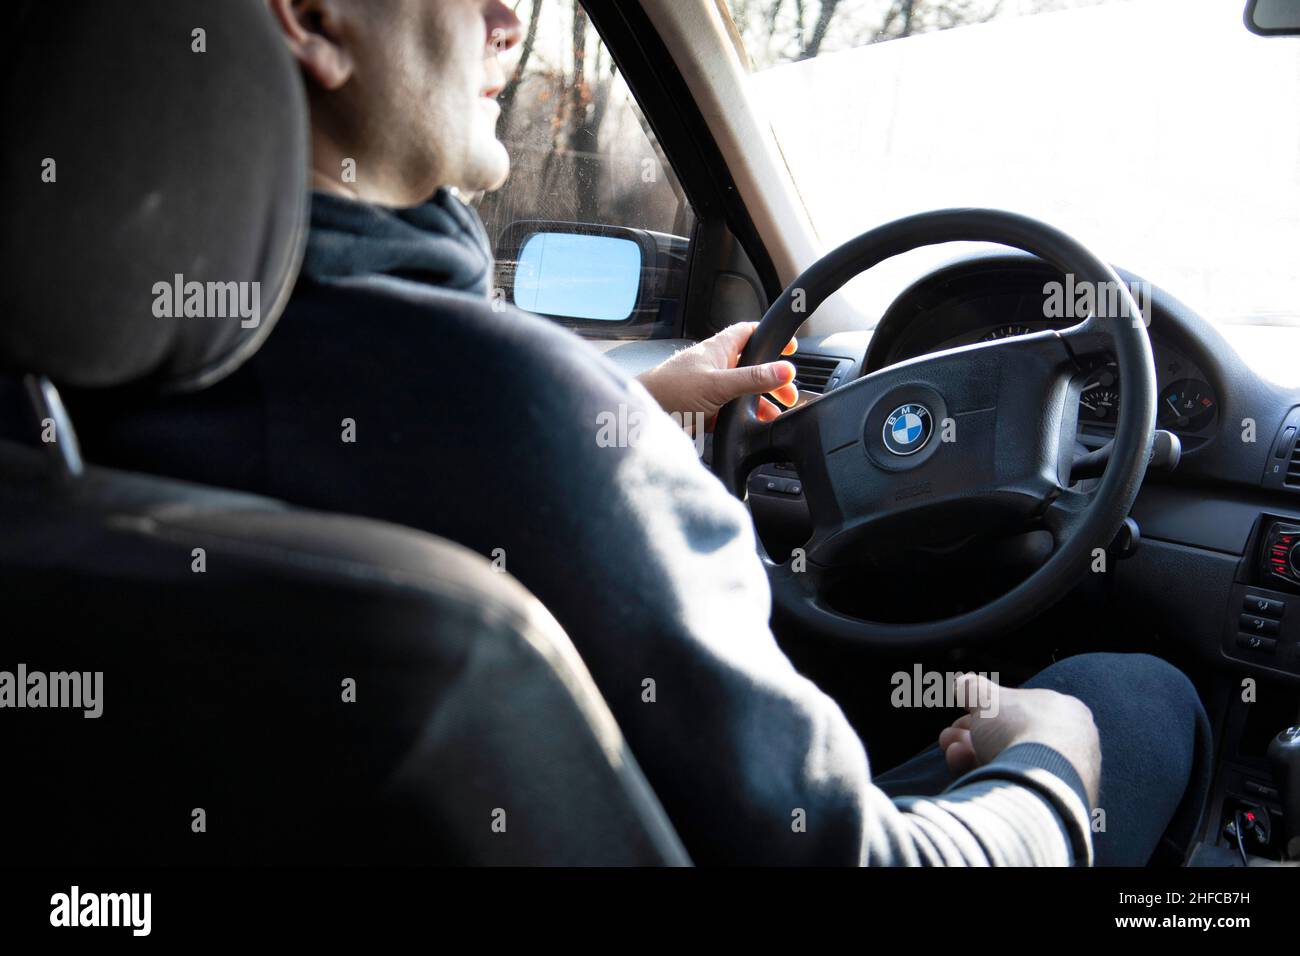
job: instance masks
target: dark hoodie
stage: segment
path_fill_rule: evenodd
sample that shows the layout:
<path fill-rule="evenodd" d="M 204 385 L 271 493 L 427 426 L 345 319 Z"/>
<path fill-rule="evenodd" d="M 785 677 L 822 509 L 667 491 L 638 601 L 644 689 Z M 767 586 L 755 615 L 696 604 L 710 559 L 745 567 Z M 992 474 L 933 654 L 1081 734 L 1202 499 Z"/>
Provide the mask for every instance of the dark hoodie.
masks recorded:
<path fill-rule="evenodd" d="M 864 747 L 836 702 L 798 674 L 769 631 L 770 596 L 748 513 L 699 462 L 692 443 L 639 385 L 580 339 L 550 322 L 485 300 L 491 263 L 482 227 L 473 213 L 445 191 L 417 210 L 390 211 L 316 194 L 303 276 L 281 321 L 258 355 L 230 379 L 194 396 L 109 413 L 100 399 L 76 413 L 91 460 L 270 495 L 309 507 L 371 516 L 430 531 L 499 558 L 554 614 L 578 648 L 693 859 L 702 863 L 853 864 L 1067 864 L 1091 859 L 1088 812 L 1077 773 L 1051 748 L 1016 746 L 934 798 L 891 798 L 873 784 Z M 608 419 L 640 421 L 639 439 L 608 446 L 596 437 Z M 353 422 L 356 442 L 340 441 L 343 420 Z"/>
<path fill-rule="evenodd" d="M 300 276 L 319 284 L 363 274 L 385 275 L 431 286 L 487 297 L 494 261 L 487 234 L 478 216 L 444 187 L 427 203 L 407 209 L 390 210 L 317 192 L 312 197 L 312 223 Z"/>

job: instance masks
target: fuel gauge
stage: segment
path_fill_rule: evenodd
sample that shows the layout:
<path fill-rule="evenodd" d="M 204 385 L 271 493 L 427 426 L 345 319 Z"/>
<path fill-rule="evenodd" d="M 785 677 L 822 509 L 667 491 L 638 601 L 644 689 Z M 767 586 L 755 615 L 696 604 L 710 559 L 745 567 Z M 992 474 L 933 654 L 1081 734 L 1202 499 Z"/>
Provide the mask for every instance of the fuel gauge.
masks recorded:
<path fill-rule="evenodd" d="M 1158 407 L 1158 423 L 1161 428 L 1173 431 L 1201 431 L 1213 422 L 1217 409 L 1217 396 L 1207 383 L 1187 378 L 1166 386 L 1161 392 Z"/>

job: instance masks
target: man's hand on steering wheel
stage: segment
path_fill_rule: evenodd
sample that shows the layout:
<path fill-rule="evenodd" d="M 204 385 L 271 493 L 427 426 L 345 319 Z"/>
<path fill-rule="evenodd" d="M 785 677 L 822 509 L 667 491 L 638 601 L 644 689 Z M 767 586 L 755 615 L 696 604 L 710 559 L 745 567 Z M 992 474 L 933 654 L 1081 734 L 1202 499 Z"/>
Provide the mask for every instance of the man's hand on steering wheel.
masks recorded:
<path fill-rule="evenodd" d="M 798 398 L 793 364 L 777 361 L 738 367 L 740 357 L 758 322 L 735 323 L 711 337 L 681 351 L 637 377 L 664 411 L 680 415 L 688 428 L 692 428 L 697 416 L 703 417 L 708 431 L 712 431 L 719 410 L 730 401 L 745 396 L 770 394 L 787 407 L 793 406 Z M 780 414 L 780 408 L 767 398 L 760 396 L 756 413 L 760 421 L 770 422 Z M 797 342 L 792 337 L 782 350 L 782 357 L 796 352 Z"/>

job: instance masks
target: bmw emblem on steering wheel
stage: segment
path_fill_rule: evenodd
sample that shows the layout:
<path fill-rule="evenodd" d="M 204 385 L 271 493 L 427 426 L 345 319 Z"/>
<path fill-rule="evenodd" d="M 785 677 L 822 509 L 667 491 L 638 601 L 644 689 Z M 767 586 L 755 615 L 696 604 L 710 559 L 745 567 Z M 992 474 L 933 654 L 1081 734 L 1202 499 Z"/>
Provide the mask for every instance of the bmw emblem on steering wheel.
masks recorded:
<path fill-rule="evenodd" d="M 925 406 L 918 403 L 908 403 L 898 407 L 886 418 L 883 428 L 883 441 L 888 450 L 897 456 L 908 456 L 920 451 L 927 443 L 933 431 L 933 420 L 930 410 Z"/>

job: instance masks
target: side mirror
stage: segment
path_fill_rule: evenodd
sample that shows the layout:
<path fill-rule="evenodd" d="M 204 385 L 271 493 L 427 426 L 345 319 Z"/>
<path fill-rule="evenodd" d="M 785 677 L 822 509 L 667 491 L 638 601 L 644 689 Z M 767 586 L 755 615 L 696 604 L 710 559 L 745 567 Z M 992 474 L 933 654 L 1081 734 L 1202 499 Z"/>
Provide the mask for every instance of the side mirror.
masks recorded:
<path fill-rule="evenodd" d="M 681 297 L 680 276 L 684 270 L 687 239 L 618 226 L 538 220 L 514 222 L 505 230 L 498 244 L 498 284 L 519 309 L 563 320 L 567 324 L 598 331 L 602 335 L 644 335 L 658 323 L 672 320 Z"/>
<path fill-rule="evenodd" d="M 1263 36 L 1300 36 L 1300 0 L 1249 0 L 1245 12 L 1245 24 L 1250 31 Z"/>
<path fill-rule="evenodd" d="M 617 322 L 626 321 L 635 310 L 641 287 L 644 250 L 632 239 L 569 232 L 537 231 L 525 238 L 517 257 L 513 285 L 513 297 L 517 306 L 528 311 L 562 317 Z"/>

